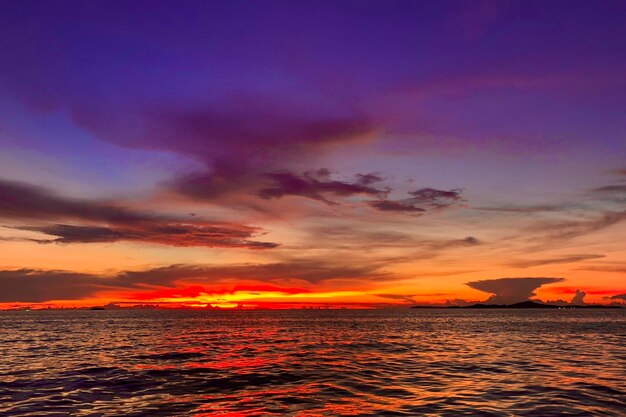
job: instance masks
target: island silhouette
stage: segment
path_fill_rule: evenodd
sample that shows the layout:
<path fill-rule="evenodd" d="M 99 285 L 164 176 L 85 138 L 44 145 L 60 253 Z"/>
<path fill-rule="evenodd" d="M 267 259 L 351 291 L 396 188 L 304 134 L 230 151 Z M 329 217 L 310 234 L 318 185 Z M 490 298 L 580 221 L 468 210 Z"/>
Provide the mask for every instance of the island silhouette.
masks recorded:
<path fill-rule="evenodd" d="M 570 304 L 566 305 L 559 305 L 540 302 L 529 300 L 511 304 L 494 304 L 478 303 L 465 306 L 449 305 L 451 306 L 426 306 L 418 305 L 410 307 L 412 308 L 445 308 L 468 309 L 589 309 L 622 308 L 621 306 L 615 305 L 602 305 L 594 304 L 574 305 Z"/>

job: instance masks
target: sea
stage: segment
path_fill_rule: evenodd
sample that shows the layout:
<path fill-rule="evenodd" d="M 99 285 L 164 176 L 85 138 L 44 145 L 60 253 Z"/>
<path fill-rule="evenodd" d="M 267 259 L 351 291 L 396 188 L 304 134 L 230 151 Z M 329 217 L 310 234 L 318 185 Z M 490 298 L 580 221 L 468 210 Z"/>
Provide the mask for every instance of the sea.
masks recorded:
<path fill-rule="evenodd" d="M 546 310 L 391 309 L 385 310 L 283 310 L 261 311 L 99 310 L 0 311 L 0 416 L 204 416 L 229 417 L 276 416 L 626 416 L 626 309 L 580 309 Z"/>

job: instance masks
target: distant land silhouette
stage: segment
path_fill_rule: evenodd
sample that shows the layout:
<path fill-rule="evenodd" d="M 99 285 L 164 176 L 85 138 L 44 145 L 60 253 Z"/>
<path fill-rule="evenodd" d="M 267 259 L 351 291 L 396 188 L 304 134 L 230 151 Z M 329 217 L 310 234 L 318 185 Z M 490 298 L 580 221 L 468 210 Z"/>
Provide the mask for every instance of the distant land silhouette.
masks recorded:
<path fill-rule="evenodd" d="M 570 309 L 574 308 L 579 309 L 579 308 L 586 309 L 622 308 L 622 306 L 614 305 L 600 305 L 596 304 L 584 305 L 559 305 L 542 303 L 530 300 L 525 301 L 512 304 L 487 304 L 479 303 L 466 306 L 413 306 L 410 308 L 450 308 L 473 309 L 552 309 Z"/>

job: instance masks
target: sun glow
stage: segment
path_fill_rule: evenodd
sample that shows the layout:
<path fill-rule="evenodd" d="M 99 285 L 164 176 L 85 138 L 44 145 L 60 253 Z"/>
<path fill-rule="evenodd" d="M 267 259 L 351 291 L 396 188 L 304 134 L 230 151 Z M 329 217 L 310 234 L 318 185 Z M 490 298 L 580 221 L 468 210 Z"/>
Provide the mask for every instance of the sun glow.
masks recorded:
<path fill-rule="evenodd" d="M 154 296 L 147 298 L 140 294 L 132 296 L 129 299 L 141 299 L 153 303 L 180 303 L 190 305 L 210 305 L 224 307 L 232 306 L 236 307 L 242 303 L 257 301 L 268 303 L 275 302 L 301 302 L 325 300 L 332 300 L 363 297 L 368 294 L 358 291 L 303 292 L 273 291 L 245 291 L 235 290 L 231 292 L 221 291 L 214 293 L 185 289 L 176 292 L 182 295 L 162 296 Z M 184 293 L 193 293 L 193 296 L 185 296 Z"/>

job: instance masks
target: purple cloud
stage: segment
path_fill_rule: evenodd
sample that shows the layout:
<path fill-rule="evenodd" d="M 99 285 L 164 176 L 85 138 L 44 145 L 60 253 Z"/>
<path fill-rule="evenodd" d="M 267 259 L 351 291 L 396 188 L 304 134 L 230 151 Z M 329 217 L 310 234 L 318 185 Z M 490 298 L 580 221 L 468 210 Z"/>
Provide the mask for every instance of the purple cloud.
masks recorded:
<path fill-rule="evenodd" d="M 445 190 L 441 190 L 430 188 L 424 188 L 419 190 L 407 193 L 413 197 L 400 200 L 381 199 L 381 200 L 370 202 L 370 206 L 378 210 L 383 211 L 413 213 L 423 213 L 429 211 L 438 211 L 452 206 L 462 201 L 461 189 Z"/>
<path fill-rule="evenodd" d="M 248 239 L 258 234 L 257 229 L 246 226 L 232 225 L 168 223 L 153 223 L 145 222 L 135 226 L 118 226 L 106 227 L 57 224 L 49 226 L 28 226 L 18 227 L 18 229 L 40 232 L 56 238 L 52 239 L 32 239 L 39 243 L 59 243 L 63 244 L 115 242 L 120 241 L 141 242 L 179 247 L 213 247 L 259 249 L 268 249 L 278 247 L 277 243 L 253 241 Z"/>
<path fill-rule="evenodd" d="M 332 113 L 320 106 L 306 106 L 295 104 L 277 103 L 273 98 L 257 97 L 234 97 L 217 103 L 192 105 L 157 109 L 151 108 L 141 110 L 137 113 L 112 121 L 109 114 L 102 110 L 83 107 L 74 111 L 74 120 L 104 139 L 128 147 L 170 151 L 193 158 L 207 167 L 203 170 L 176 177 L 168 185 L 172 190 L 197 199 L 214 199 L 225 195 L 258 192 L 267 175 L 305 164 L 309 164 L 320 156 L 338 146 L 352 145 L 369 140 L 378 128 L 371 119 L 353 111 L 340 111 Z M 374 180 L 373 175 L 364 180 Z"/>
<path fill-rule="evenodd" d="M 347 197 L 355 195 L 386 196 L 390 189 L 383 189 L 375 188 L 371 185 L 383 179 L 373 174 L 358 174 L 354 182 L 348 182 L 333 180 L 330 179 L 330 171 L 322 169 L 315 172 L 305 172 L 302 176 L 289 172 L 277 172 L 264 175 L 270 180 L 271 184 L 262 189 L 257 193 L 264 199 L 279 198 L 290 195 L 306 197 L 312 199 L 322 201 L 328 204 L 333 204 L 335 203 L 327 198 L 328 195 L 343 197 Z"/>
<path fill-rule="evenodd" d="M 130 241 L 135 241 L 173 246 L 194 246 L 263 249 L 276 247 L 277 244 L 250 240 L 262 232 L 259 228 L 235 224 L 185 219 L 136 211 L 107 202 L 73 199 L 59 196 L 45 189 L 25 184 L 0 180 L 0 218 L 21 221 L 55 223 L 42 225 L 17 226 L 18 229 L 40 232 L 57 238 L 50 240 L 37 240 L 42 243 L 80 243 Z M 81 223 L 77 224 L 57 223 L 69 221 Z"/>

